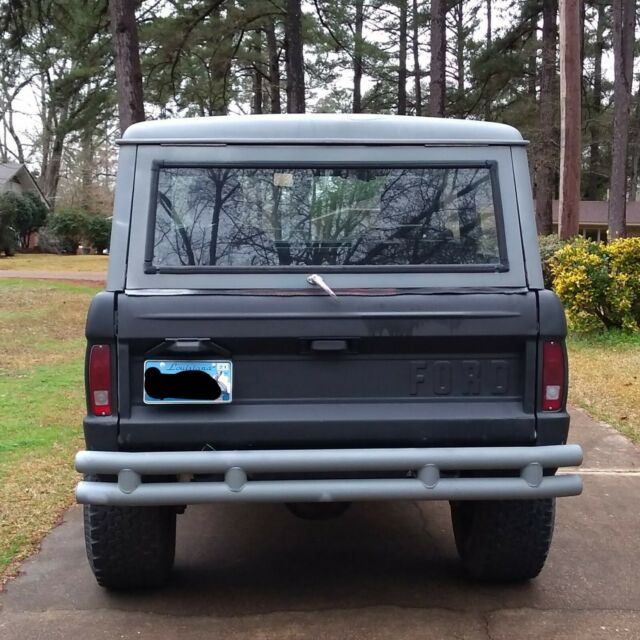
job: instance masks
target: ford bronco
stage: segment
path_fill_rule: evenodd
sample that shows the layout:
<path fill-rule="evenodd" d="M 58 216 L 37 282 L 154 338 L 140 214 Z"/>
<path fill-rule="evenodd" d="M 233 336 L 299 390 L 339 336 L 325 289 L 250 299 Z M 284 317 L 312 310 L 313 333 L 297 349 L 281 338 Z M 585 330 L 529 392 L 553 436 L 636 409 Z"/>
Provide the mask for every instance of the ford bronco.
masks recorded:
<path fill-rule="evenodd" d="M 544 565 L 553 532 L 555 498 L 580 494 L 580 476 L 556 470 L 582 463 L 581 447 L 568 443 L 566 324 L 560 301 L 543 284 L 524 139 L 514 128 L 499 124 L 413 117 L 358 115 L 289 115 L 202 118 L 139 123 L 129 128 L 121 141 L 107 284 L 90 305 L 87 322 L 85 451 L 78 453 L 75 468 L 85 476 L 77 488 L 77 500 L 84 504 L 86 548 L 98 584 L 112 588 L 151 586 L 166 582 L 173 565 L 177 514 L 187 505 L 221 502 L 282 502 L 303 518 L 336 515 L 354 500 L 450 500 L 454 536 L 461 560 L 469 574 L 481 580 L 518 581 L 534 578 Z"/>

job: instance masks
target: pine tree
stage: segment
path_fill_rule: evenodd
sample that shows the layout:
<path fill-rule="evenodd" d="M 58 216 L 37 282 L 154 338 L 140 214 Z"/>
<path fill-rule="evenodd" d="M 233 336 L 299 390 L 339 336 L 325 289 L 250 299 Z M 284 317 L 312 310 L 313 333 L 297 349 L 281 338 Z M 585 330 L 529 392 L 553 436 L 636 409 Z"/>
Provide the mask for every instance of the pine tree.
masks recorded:
<path fill-rule="evenodd" d="M 139 43 L 135 12 L 135 4 L 126 0 L 109 0 L 110 23 L 113 42 L 114 61 L 118 92 L 118 109 L 121 133 L 123 133 L 130 125 L 145 119 L 142 88 L 142 78 L 139 54 Z"/>
<path fill-rule="evenodd" d="M 614 88 L 614 122 L 609 207 L 609 237 L 613 239 L 626 236 L 627 160 L 629 116 L 632 84 L 635 13 L 635 0 L 614 0 L 613 5 Z"/>

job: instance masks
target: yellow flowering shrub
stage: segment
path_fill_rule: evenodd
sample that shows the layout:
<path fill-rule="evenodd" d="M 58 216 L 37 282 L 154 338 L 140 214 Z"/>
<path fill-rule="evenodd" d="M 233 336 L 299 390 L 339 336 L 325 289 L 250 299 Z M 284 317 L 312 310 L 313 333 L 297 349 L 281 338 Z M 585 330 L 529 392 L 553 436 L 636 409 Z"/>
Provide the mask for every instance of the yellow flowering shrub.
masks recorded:
<path fill-rule="evenodd" d="M 640 237 L 615 240 L 607 245 L 611 278 L 610 292 L 611 304 L 622 319 L 622 326 L 627 329 L 635 331 L 640 330 Z"/>
<path fill-rule="evenodd" d="M 610 328 L 617 327 L 635 331 L 640 329 L 640 238 L 620 239 L 607 244 L 590 241 L 580 237 L 567 244 L 556 252 L 550 263 L 555 290 L 563 302 L 570 324 L 574 328 L 586 330 L 605 327 Z"/>

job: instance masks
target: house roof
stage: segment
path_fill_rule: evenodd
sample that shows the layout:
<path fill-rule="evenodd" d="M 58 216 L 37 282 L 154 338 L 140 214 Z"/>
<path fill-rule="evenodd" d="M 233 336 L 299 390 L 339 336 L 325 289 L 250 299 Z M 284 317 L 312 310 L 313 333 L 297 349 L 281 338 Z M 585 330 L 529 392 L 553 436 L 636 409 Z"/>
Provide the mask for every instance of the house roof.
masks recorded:
<path fill-rule="evenodd" d="M 608 226 L 608 201 L 592 201 L 584 200 L 580 202 L 579 213 L 579 223 L 583 225 L 604 226 Z M 626 212 L 626 222 L 627 226 L 640 226 L 640 202 L 628 202 Z M 556 199 L 553 203 L 552 215 L 554 224 L 558 222 L 558 212 L 559 204 Z"/>
<path fill-rule="evenodd" d="M 0 187 L 9 182 L 14 178 L 23 184 L 25 183 L 29 185 L 32 191 L 36 192 L 49 207 L 49 203 L 41 190 L 37 182 L 24 164 L 12 163 L 0 163 Z"/>
<path fill-rule="evenodd" d="M 526 144 L 521 135 L 516 129 L 504 124 L 477 121 L 407 116 L 360 114 L 270 114 L 266 115 L 224 116 L 148 121 L 134 124 L 127 129 L 120 144 L 149 144 L 174 141 L 182 144 L 199 142 L 233 144 L 251 143 L 302 144 L 356 144 L 361 143 L 394 144 L 423 144 L 446 143 L 471 144 Z"/>
<path fill-rule="evenodd" d="M 19 172 L 24 165 L 11 163 L 0 163 L 0 185 L 6 184 L 8 182 Z"/>

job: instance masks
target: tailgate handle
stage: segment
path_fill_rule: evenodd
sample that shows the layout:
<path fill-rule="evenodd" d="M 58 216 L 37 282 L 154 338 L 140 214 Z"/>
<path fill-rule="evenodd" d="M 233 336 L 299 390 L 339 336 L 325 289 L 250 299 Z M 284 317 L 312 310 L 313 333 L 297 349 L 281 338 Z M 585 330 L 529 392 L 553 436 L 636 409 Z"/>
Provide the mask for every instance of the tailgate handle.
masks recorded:
<path fill-rule="evenodd" d="M 344 339 L 315 339 L 310 341 L 310 350 L 318 352 L 343 352 L 348 350 L 348 341 Z"/>
<path fill-rule="evenodd" d="M 189 354 L 187 355 L 206 354 L 215 354 L 224 357 L 230 357 L 231 353 L 223 347 L 217 344 L 209 338 L 167 338 L 144 354 L 148 356 L 164 353 L 168 353 L 172 355 Z"/>

